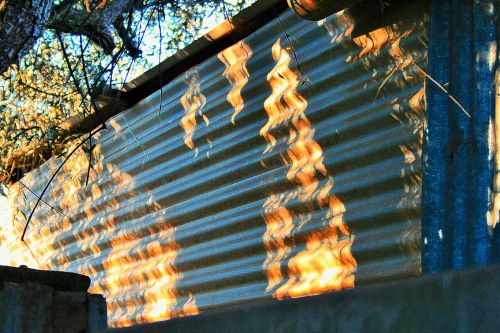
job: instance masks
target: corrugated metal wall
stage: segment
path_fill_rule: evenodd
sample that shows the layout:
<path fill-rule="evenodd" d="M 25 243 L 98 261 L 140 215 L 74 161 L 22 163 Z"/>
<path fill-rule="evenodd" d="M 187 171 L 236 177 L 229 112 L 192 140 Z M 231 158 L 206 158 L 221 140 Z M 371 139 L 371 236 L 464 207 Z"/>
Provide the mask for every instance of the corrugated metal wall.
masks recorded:
<path fill-rule="evenodd" d="M 434 273 L 489 265 L 500 261 L 500 232 L 497 226 L 499 202 L 495 202 L 495 174 L 498 170 L 500 160 L 494 158 L 499 148 L 497 139 L 499 127 L 494 126 L 499 120 L 495 112 L 496 70 L 498 55 L 497 41 L 500 37 L 500 26 L 499 22 L 500 2 L 494 0 L 476 1 L 443 0 L 430 2 L 430 36 L 428 69 L 435 82 L 446 83 L 446 89 L 449 95 L 443 93 L 443 88 L 433 83 L 429 85 L 427 91 L 428 104 L 427 127 L 424 146 L 426 153 L 423 181 L 425 185 L 423 193 L 423 272 Z"/>
<path fill-rule="evenodd" d="M 380 280 L 420 275 L 420 237 L 421 149 L 425 104 L 423 71 L 426 63 L 426 19 L 424 13 L 415 13 L 414 19 L 353 39 L 350 35 L 354 24 L 346 14 L 338 14 L 319 22 L 305 22 L 289 11 L 245 39 L 179 77 L 155 94 L 109 121 L 109 130 L 100 133 L 94 151 L 89 186 L 85 186 L 89 160 L 86 152 L 80 151 L 65 166 L 44 199 L 64 211 L 64 215 L 42 203 L 30 225 L 25 239 L 43 267 L 81 272 L 93 277 L 92 291 L 106 296 L 111 327 L 158 320 L 257 299 L 315 294 Z M 62 159 L 53 159 L 22 180 L 38 194 Z M 26 191 L 25 214 L 34 204 L 34 196 Z"/>

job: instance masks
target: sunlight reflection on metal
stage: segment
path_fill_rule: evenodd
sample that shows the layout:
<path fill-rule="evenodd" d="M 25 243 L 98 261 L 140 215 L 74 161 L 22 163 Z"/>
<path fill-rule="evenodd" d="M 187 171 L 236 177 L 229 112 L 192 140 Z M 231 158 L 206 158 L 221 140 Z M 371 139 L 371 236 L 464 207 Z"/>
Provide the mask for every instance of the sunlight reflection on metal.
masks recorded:
<path fill-rule="evenodd" d="M 12 210 L 16 210 L 16 198 L 25 198 L 29 192 L 25 187 L 18 186 L 16 187 L 11 187 L 9 192 L 8 197 L 0 196 L 0 265 L 16 266 L 25 265 L 35 268 L 39 268 L 38 264 L 24 242 L 20 242 L 23 230 L 23 228 L 18 227 L 24 225 L 15 220 L 17 214 Z"/>
<path fill-rule="evenodd" d="M 232 19 L 228 19 L 223 22 L 214 28 L 208 33 L 204 37 L 210 41 L 214 41 L 219 39 L 229 34 L 235 29 L 235 25 L 232 23 Z"/>
<path fill-rule="evenodd" d="M 115 166 L 105 163 L 99 144 L 94 150 L 94 169 L 98 172 L 108 171 L 112 179 L 112 191 L 106 190 L 106 196 L 110 198 L 101 209 L 110 213 L 105 216 L 96 213 L 93 203 L 102 198 L 104 190 L 92 183 L 90 191 L 84 191 L 86 170 L 88 163 L 88 155 L 83 152 L 79 153 L 65 165 L 64 170 L 54 183 L 63 191 L 60 207 L 64 207 L 77 220 L 70 222 L 66 217 L 62 219 L 52 218 L 53 223 L 42 223 L 38 220 L 34 221 L 33 227 L 38 229 L 39 233 L 28 233 L 28 240 L 44 263 L 50 263 L 44 268 L 77 271 L 93 278 L 90 292 L 103 294 L 108 301 L 108 317 L 112 327 L 129 326 L 133 324 L 163 320 L 178 316 L 198 313 L 196 303 L 191 294 L 184 304 L 179 303 L 175 286 L 180 277 L 175 268 L 174 263 L 179 247 L 174 239 L 174 228 L 162 217 L 165 213 L 161 206 L 151 197 L 143 209 L 128 212 L 128 218 L 132 220 L 144 215 L 157 221 L 152 227 L 127 229 L 120 225 L 113 212 L 119 212 L 122 201 L 112 194 L 124 192 L 120 198 L 132 205 L 138 195 L 135 191 L 135 179 L 130 175 L 122 172 Z M 86 260 L 78 260 L 68 253 L 61 253 L 60 249 L 67 241 L 67 233 L 72 234 L 74 244 L 81 254 L 87 253 L 92 254 Z M 36 246 L 36 239 L 40 234 L 48 242 Z M 94 266 L 92 261 L 101 258 L 101 268 Z M 58 253 L 56 268 L 50 258 Z M 141 247 L 145 237 L 150 237 L 149 244 Z M 96 176 L 94 170 L 91 179 Z"/>
<path fill-rule="evenodd" d="M 415 52 L 403 45 L 413 33 L 422 29 L 427 22 L 424 20 L 415 24 L 408 25 L 403 23 L 396 24 L 375 30 L 367 34 L 354 38 L 353 42 L 360 48 L 357 55 L 348 57 L 347 62 L 362 61 L 367 71 L 378 66 L 378 70 L 384 71 L 385 78 L 380 85 L 374 98 L 378 99 L 385 90 L 402 89 L 411 86 L 416 82 L 426 81 L 419 64 L 425 64 L 427 60 L 427 53 Z M 421 166 L 426 104 L 425 83 L 415 94 L 404 98 L 395 98 L 389 103 L 392 110 L 390 116 L 402 125 L 409 125 L 416 136 L 414 140 L 397 145 L 403 155 L 405 164 L 400 173 L 404 194 L 400 199 L 398 206 L 408 210 L 405 217 L 408 231 L 402 234 L 400 242 L 404 244 L 414 257 L 420 258 L 420 226 L 412 223 L 415 218 L 420 219 L 419 212 L 422 195 L 421 191 L 422 185 Z M 378 59 L 385 53 L 393 60 L 389 66 L 380 68 Z M 374 76 L 378 74 L 374 70 L 372 78 L 373 82 L 380 81 Z M 419 41 L 425 44 L 424 40 Z"/>
<path fill-rule="evenodd" d="M 329 20 L 325 19 L 321 20 L 317 23 L 319 27 L 324 27 L 327 31 L 331 38 L 330 43 L 335 45 L 341 43 L 349 43 L 350 41 L 349 37 L 350 37 L 354 28 L 353 20 L 343 11 L 334 16 L 334 21 Z"/>
<path fill-rule="evenodd" d="M 264 264 L 269 283 L 267 289 L 277 298 L 305 296 L 354 286 L 354 272 L 356 268 L 356 262 L 350 251 L 354 237 L 344 224 L 342 218 L 345 208 L 343 204 L 331 191 L 333 187 L 333 180 L 323 164 L 323 150 L 314 139 L 315 130 L 305 114 L 307 102 L 296 90 L 300 82 L 300 76 L 290 66 L 292 59 L 288 47 L 282 47 L 280 38 L 273 46 L 273 56 L 277 64 L 268 75 L 268 81 L 274 92 L 265 102 L 265 107 L 269 120 L 260 132 L 269 144 L 263 153 L 269 153 L 277 146 L 280 129 L 288 129 L 287 151 L 281 155 L 282 162 L 288 167 L 286 178 L 297 186 L 290 193 L 272 193 L 263 205 L 263 215 L 267 228 L 263 238 L 267 253 L 267 259 Z M 289 243 L 290 237 L 298 235 L 310 220 L 316 206 L 327 211 L 326 215 L 321 219 L 323 227 L 305 235 L 305 248 L 292 256 L 293 247 Z M 305 212 L 295 212 L 288 207 L 293 200 L 303 203 Z M 288 268 L 283 267 L 288 259 Z"/>
<path fill-rule="evenodd" d="M 248 83 L 250 75 L 246 67 L 246 62 L 252 57 L 252 51 L 249 45 L 245 41 L 241 41 L 230 47 L 218 54 L 218 58 L 226 65 L 226 69 L 223 73 L 232 86 L 232 88 L 227 97 L 228 102 L 233 106 L 235 110 L 231 118 L 231 122 L 235 125 L 235 117 L 244 109 L 244 101 L 241 92 L 245 85 Z"/>
<path fill-rule="evenodd" d="M 330 17 L 319 23 L 305 22 L 290 12 L 246 39 L 239 47 L 233 46 L 234 59 L 213 57 L 163 87 L 163 95 L 157 92 L 124 112 L 129 126 L 122 117 L 116 117 L 95 141 L 89 187 L 84 186 L 88 164 L 88 153 L 74 157 L 83 167 L 66 168 L 47 194 L 46 201 L 56 207 L 68 209 L 69 219 L 62 219 L 42 204 L 26 237 L 45 267 L 89 274 L 93 279 L 92 292 L 106 294 L 109 307 L 109 324 L 114 327 L 175 317 L 267 298 L 309 295 L 350 286 L 363 284 L 419 275 L 420 179 L 422 120 L 425 98 L 422 93 L 423 78 L 411 65 L 400 71 L 399 58 L 388 56 L 391 40 L 383 38 L 385 45 L 358 56 L 363 49 L 351 39 L 352 20 L 344 15 Z M 423 68 L 426 49 L 419 41 L 426 38 L 426 28 L 416 27 L 417 32 L 399 43 L 402 50 L 413 48 L 412 59 Z M 56 158 L 29 176 L 35 193 L 57 166 Z M 188 143 L 201 152 L 195 159 Z M 297 57 L 295 61 L 288 42 L 293 43 Z M 289 36 L 276 44 L 284 29 Z M 31 196 L 22 209 L 29 213 Z M 297 61 L 308 81 L 298 74 Z M 162 101 L 162 114 L 158 118 L 158 105 Z M 148 153 L 143 155 L 138 139 Z M 422 21 L 420 13 L 413 22 Z"/>
<path fill-rule="evenodd" d="M 196 117 L 198 112 L 202 117 L 208 126 L 209 122 L 208 118 L 201 112 L 206 103 L 206 98 L 200 91 L 200 85 L 198 82 L 200 76 L 196 69 L 194 69 L 185 74 L 185 82 L 189 88 L 181 98 L 181 102 L 186 112 L 181 121 L 181 126 L 186 133 L 184 137 L 185 144 L 191 149 L 195 149 L 195 146 L 193 142 L 193 136 L 196 131 L 197 122 Z"/>

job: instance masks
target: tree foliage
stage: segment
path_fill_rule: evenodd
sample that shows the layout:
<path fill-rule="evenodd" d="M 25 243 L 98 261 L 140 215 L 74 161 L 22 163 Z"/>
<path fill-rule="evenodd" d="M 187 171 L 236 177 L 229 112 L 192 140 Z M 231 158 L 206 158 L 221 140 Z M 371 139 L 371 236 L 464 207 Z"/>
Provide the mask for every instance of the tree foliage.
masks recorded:
<path fill-rule="evenodd" d="M 75 139 L 66 132 L 65 123 L 70 118 L 86 116 L 95 111 L 96 107 L 94 97 L 109 87 L 120 89 L 122 85 L 171 54 L 187 45 L 210 25 L 232 15 L 253 1 L 243 0 L 13 0 L 0 0 L 0 69 L 2 73 L 0 80 L 0 182 L 20 177 L 22 173 L 41 163 L 52 154 L 64 154 L 67 142 Z"/>

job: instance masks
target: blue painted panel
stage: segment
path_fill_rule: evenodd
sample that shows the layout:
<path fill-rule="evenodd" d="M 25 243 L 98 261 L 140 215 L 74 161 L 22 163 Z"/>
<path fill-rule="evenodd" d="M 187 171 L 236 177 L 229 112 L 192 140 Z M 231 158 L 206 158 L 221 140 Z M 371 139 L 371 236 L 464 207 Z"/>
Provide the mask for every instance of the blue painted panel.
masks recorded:
<path fill-rule="evenodd" d="M 423 168 L 424 177 L 423 182 L 423 213 L 422 230 L 423 234 L 422 257 L 423 271 L 431 273 L 442 271 L 444 267 L 442 252 L 444 252 L 443 232 L 445 228 L 446 215 L 447 177 L 449 150 L 449 99 L 436 85 L 427 84 L 427 128 L 425 132 Z M 434 1 L 430 9 L 429 46 L 429 51 L 428 69 L 433 78 L 439 82 L 449 82 L 449 75 L 450 51 L 448 44 L 450 29 L 450 3 L 446 1 Z"/>
<path fill-rule="evenodd" d="M 460 269 L 471 266 L 485 266 L 499 256 L 492 251 L 494 238 L 498 239 L 498 231 L 492 228 L 494 185 L 494 157 L 495 150 L 494 135 L 495 113 L 495 74 L 498 55 L 496 47 L 498 23 L 497 19 L 498 1 L 465 1 L 430 1 L 430 14 L 429 73 L 432 80 L 428 80 L 427 88 L 428 108 L 427 130 L 425 140 L 423 204 L 423 268 L 425 272 L 433 273 L 451 269 Z"/>

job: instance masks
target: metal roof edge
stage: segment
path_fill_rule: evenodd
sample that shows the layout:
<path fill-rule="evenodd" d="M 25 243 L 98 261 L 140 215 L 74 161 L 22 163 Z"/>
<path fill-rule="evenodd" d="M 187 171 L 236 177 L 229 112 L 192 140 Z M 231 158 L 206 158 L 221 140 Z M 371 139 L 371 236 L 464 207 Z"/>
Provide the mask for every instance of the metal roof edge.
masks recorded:
<path fill-rule="evenodd" d="M 66 122 L 63 127 L 71 133 L 88 133 L 109 119 L 154 93 L 186 71 L 202 62 L 235 43 L 245 38 L 275 18 L 281 13 L 289 8 L 286 0 L 259 0 L 228 20 L 215 27 L 209 32 L 162 62 L 126 84 L 122 91 L 114 91 L 111 96 L 99 96 L 98 101 L 98 111 L 84 118 L 74 118 Z"/>
<path fill-rule="evenodd" d="M 103 124 L 114 116 L 119 114 L 160 89 L 186 71 L 208 59 L 228 47 L 252 34 L 261 27 L 274 19 L 288 8 L 287 0 L 257 0 L 256 2 L 229 19 L 220 24 L 204 35 L 162 62 L 126 84 L 122 91 L 115 90 L 108 95 L 96 97 L 97 111 L 89 115 L 72 117 L 58 126 L 65 131 L 67 136 L 74 136 L 90 133 Z M 46 142 L 38 142 L 18 151 L 16 155 L 25 155 L 28 151 L 40 148 L 38 153 L 45 161 L 53 155 Z M 15 167 L 12 175 L 8 178 L 1 180 L 10 183 L 15 183 L 26 173 L 39 166 L 36 162 L 25 170 Z"/>

